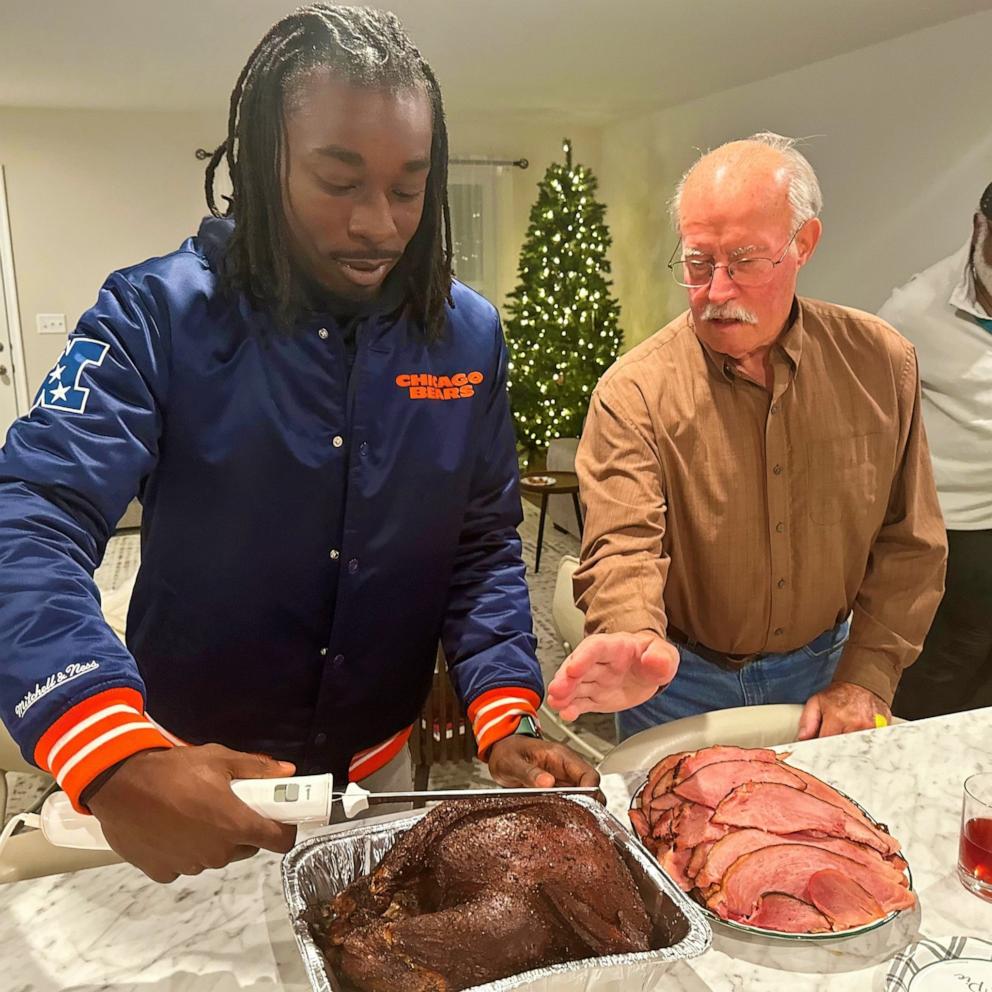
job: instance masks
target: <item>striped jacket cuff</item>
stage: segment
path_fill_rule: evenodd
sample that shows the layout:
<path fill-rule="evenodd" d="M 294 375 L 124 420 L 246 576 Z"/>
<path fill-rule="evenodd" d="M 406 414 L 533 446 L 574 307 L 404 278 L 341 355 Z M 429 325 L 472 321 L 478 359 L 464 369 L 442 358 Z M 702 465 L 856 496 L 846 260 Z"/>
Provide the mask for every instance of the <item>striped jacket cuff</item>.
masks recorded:
<path fill-rule="evenodd" d="M 522 716 L 529 716 L 537 722 L 537 709 L 540 704 L 540 696 L 531 689 L 524 688 L 502 687 L 484 692 L 470 703 L 467 711 L 476 741 L 480 760 L 487 761 L 489 750 L 493 744 L 516 731 Z"/>
<path fill-rule="evenodd" d="M 101 773 L 131 755 L 149 749 L 173 747 L 173 743 L 145 716 L 143 698 L 137 690 L 120 687 L 102 691 L 79 702 L 59 718 L 41 737 L 34 752 L 35 763 L 42 769 L 52 774 L 78 811 L 89 812 L 79 802 L 80 793 Z"/>
<path fill-rule="evenodd" d="M 412 724 L 378 745 L 364 750 L 354 755 L 350 763 L 348 778 L 349 782 L 357 782 L 379 771 L 395 758 L 406 745 L 413 730 Z"/>

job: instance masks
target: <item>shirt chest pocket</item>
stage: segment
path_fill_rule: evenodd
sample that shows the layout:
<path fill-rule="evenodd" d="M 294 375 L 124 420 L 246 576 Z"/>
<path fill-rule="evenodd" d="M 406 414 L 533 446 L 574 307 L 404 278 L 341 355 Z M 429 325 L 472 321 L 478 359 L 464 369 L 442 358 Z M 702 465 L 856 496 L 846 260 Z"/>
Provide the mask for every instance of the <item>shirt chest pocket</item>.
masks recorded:
<path fill-rule="evenodd" d="M 891 481 L 891 461 L 892 435 L 884 431 L 841 438 L 810 441 L 807 450 L 807 495 L 810 519 L 817 524 L 834 524 L 852 517 L 862 517 L 875 511 L 886 500 Z"/>

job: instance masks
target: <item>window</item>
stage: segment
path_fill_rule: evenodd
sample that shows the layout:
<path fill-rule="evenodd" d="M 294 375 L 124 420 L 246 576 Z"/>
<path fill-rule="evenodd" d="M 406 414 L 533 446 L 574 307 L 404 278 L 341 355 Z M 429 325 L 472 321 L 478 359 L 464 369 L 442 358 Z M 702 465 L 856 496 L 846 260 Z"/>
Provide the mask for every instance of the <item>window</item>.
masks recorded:
<path fill-rule="evenodd" d="M 498 273 L 499 227 L 496 205 L 496 193 L 499 175 L 504 169 L 482 165 L 453 165 L 449 171 L 449 202 L 452 226 L 452 260 L 455 276 L 499 307 Z"/>

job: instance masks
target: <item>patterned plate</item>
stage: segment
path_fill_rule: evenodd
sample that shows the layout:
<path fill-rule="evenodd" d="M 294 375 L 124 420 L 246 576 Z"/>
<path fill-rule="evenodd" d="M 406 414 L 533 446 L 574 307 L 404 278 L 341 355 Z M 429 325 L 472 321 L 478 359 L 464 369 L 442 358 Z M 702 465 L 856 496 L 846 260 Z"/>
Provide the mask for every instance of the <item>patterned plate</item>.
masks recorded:
<path fill-rule="evenodd" d="M 889 923 L 907 910 L 899 910 L 891 912 L 882 918 L 860 926 L 841 931 L 832 931 L 824 933 L 795 933 L 778 931 L 724 919 L 704 905 L 699 903 L 701 910 L 712 923 L 737 931 L 787 941 L 818 942 L 844 939 L 868 933 Z M 835 786 L 830 786 L 859 809 L 872 824 L 879 826 L 879 822 L 858 803 Z M 646 780 L 631 799 L 630 808 L 638 808 L 640 804 L 640 795 L 647 783 Z M 909 891 L 914 891 L 912 875 L 907 861 L 906 873 Z M 636 831 L 631 829 L 636 838 L 650 852 Z M 904 860 L 906 852 L 901 852 Z M 992 992 L 991 985 L 988 992 Z"/>
<path fill-rule="evenodd" d="M 924 939 L 910 945 L 895 957 L 885 979 L 885 992 L 941 992 L 945 990 L 992 990 L 992 943 L 976 937 L 949 937 L 936 939 Z"/>

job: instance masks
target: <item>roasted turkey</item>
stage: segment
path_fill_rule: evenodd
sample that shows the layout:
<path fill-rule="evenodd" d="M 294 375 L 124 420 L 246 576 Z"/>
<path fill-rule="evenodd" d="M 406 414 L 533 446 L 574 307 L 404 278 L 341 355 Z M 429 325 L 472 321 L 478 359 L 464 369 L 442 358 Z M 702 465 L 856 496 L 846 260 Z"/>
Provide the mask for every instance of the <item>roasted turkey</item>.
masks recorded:
<path fill-rule="evenodd" d="M 627 867 L 588 809 L 564 798 L 525 796 L 476 799 L 440 804 L 401 837 L 371 874 L 358 879 L 309 920 L 316 940 L 337 973 L 363 992 L 452 992 L 543 966 L 594 956 L 649 950 L 652 925 Z"/>

